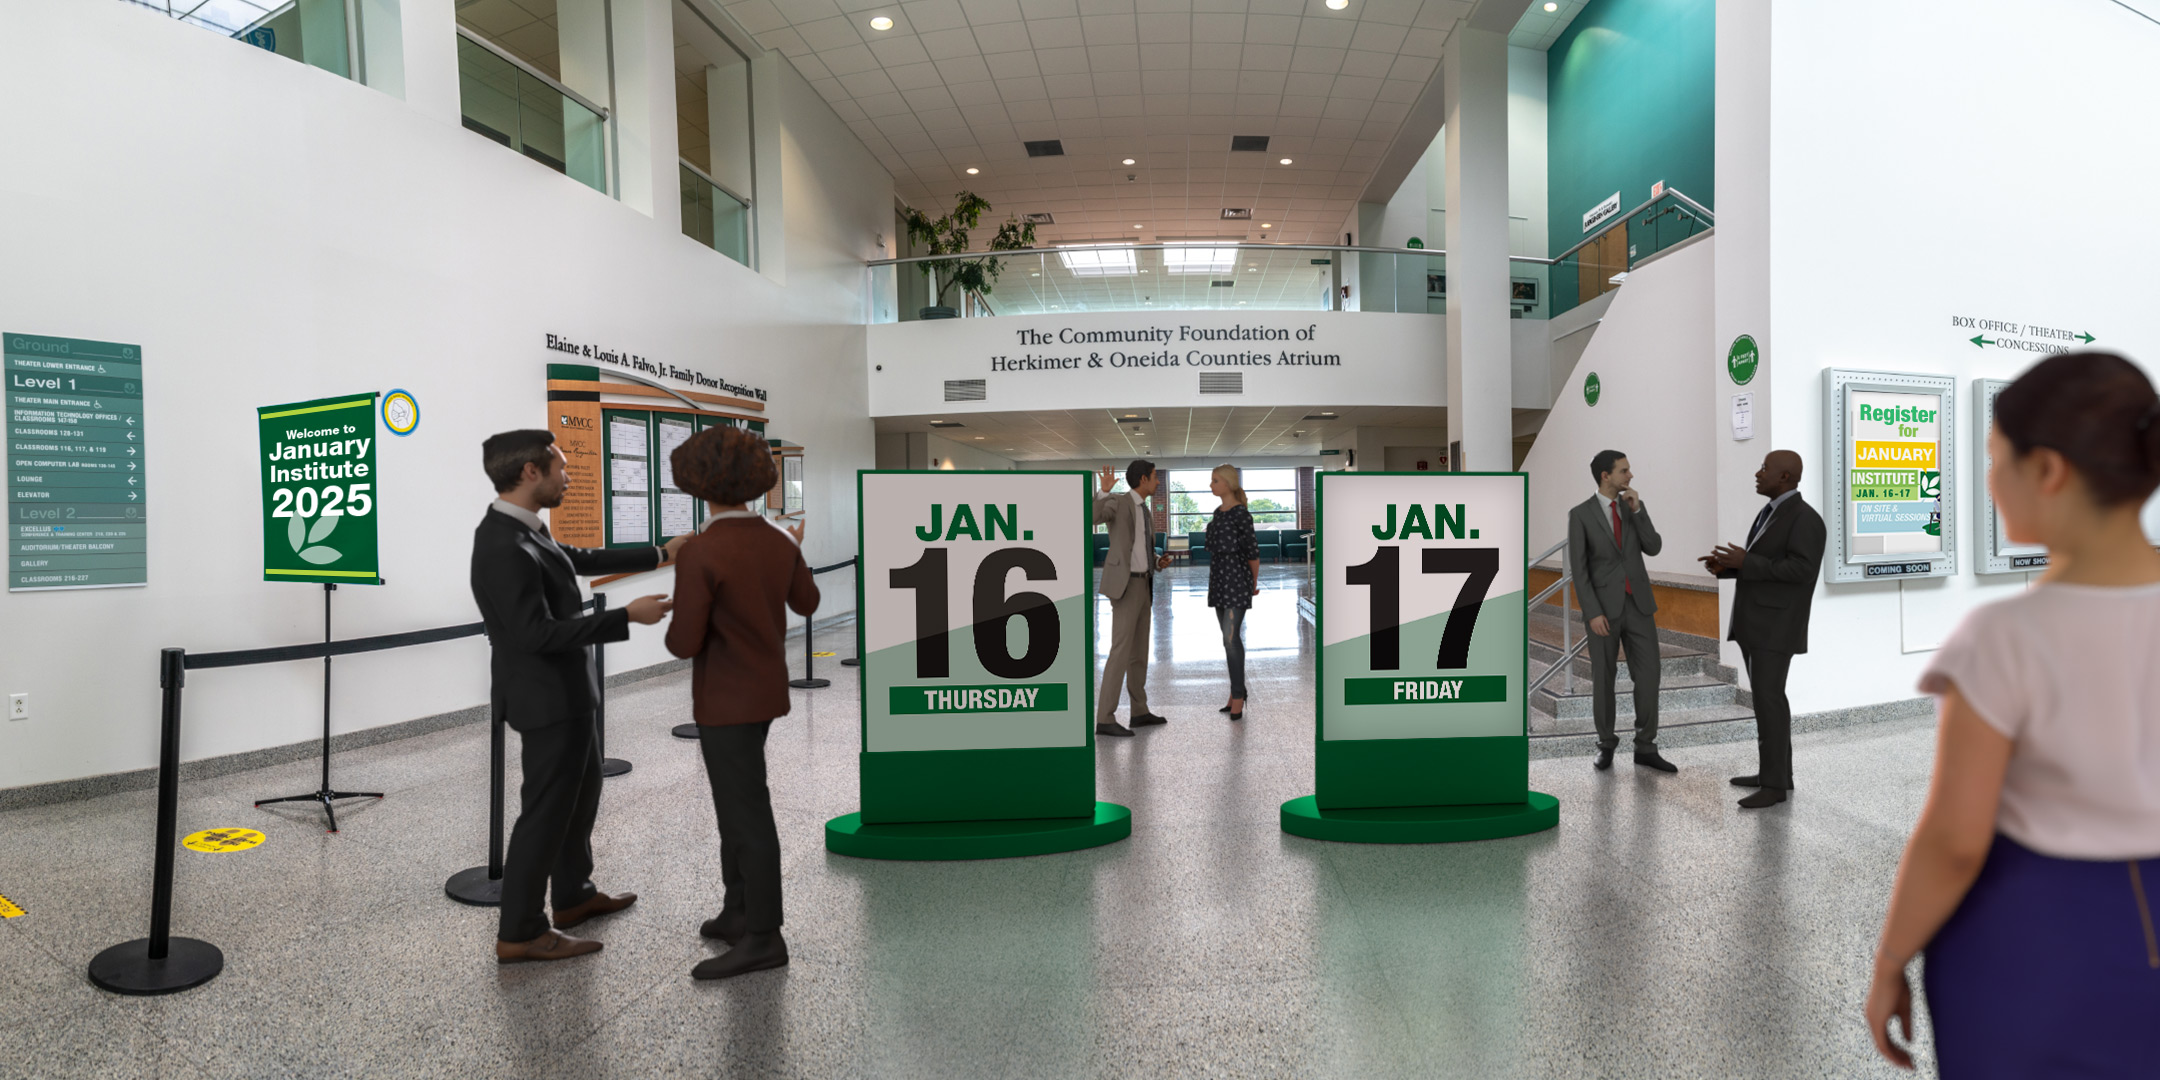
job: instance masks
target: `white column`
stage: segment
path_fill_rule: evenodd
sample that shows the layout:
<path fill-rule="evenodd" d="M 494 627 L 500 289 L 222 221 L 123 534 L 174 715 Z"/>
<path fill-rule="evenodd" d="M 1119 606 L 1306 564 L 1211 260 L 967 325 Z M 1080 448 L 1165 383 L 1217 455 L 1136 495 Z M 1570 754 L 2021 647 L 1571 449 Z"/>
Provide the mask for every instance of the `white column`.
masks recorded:
<path fill-rule="evenodd" d="M 395 97 L 405 97 L 402 22 L 400 4 L 395 0 L 356 0 L 354 8 L 359 20 L 360 51 L 365 85 Z"/>
<path fill-rule="evenodd" d="M 1713 381 L 1711 424 L 1715 449 L 1715 525 L 1719 542 L 1742 543 L 1763 501 L 1755 492 L 1753 476 L 1766 452 L 1779 446 L 1771 408 L 1776 349 L 1771 322 L 1770 237 L 1771 9 L 1757 0 L 1718 0 L 1716 18 L 1714 168 L 1716 235 L 1712 354 L 1703 358 L 1702 376 Z M 1747 386 L 1735 386 L 1727 373 L 1726 351 L 1742 333 L 1754 337 L 1761 357 L 1758 370 Z M 1735 440 L 1730 413 L 1734 393 L 1752 394 L 1753 439 Z M 1810 480 L 1824 467 L 1812 442 L 1788 447 L 1802 453 Z M 1734 586 L 1729 581 L 1720 589 L 1721 626 L 1730 616 Z M 1736 645 L 1725 642 L 1723 663 L 1742 666 Z M 1803 497 L 1816 498 L 1803 484 Z"/>
<path fill-rule="evenodd" d="M 675 94 L 672 0 L 610 0 L 613 23 L 613 127 L 617 197 L 626 205 L 647 214 L 669 231 L 680 231 L 681 217 Z M 569 81 L 567 40 L 564 54 L 566 83 L 586 92 Z"/>
<path fill-rule="evenodd" d="M 1447 418 L 1449 442 L 1461 444 L 1461 461 L 1450 461 L 1450 468 L 1505 472 L 1513 468 L 1511 392 L 1511 336 L 1509 300 L 1507 36 L 1505 29 L 1483 29 L 1475 19 L 1459 22 L 1446 43 L 1442 65 L 1445 151 L 1445 247 L 1447 254 Z"/>
<path fill-rule="evenodd" d="M 614 110 L 608 44 L 608 5 L 606 0 L 557 0 L 558 66 L 562 83 L 584 97 Z M 608 137 L 607 127 L 574 102 L 563 103 L 566 172 L 576 178 L 607 177 L 606 187 L 613 188 L 613 173 L 606 158 Z M 594 128 L 599 127 L 599 138 L 592 137 Z"/>
<path fill-rule="evenodd" d="M 454 0 L 401 0 L 398 6 L 398 26 L 401 42 L 401 75 L 405 101 L 414 110 L 446 124 L 462 125 L 461 99 Z"/>
<path fill-rule="evenodd" d="M 754 193 L 755 249 L 754 267 L 771 281 L 786 284 L 786 259 L 782 136 L 785 95 L 790 92 L 814 93 L 779 52 L 767 52 L 751 60 L 750 70 L 755 187 Z"/>

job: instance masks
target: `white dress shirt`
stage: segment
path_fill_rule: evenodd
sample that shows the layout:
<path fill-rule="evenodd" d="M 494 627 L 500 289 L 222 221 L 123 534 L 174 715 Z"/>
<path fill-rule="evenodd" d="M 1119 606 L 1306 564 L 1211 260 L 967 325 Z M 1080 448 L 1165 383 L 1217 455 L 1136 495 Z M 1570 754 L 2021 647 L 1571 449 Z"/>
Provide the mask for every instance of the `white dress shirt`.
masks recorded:
<path fill-rule="evenodd" d="M 498 497 L 490 503 L 490 509 L 511 517 L 531 529 L 543 543 L 554 549 L 567 560 L 567 554 L 561 552 L 560 546 L 555 542 L 542 519 L 535 513 Z M 664 547 L 656 547 L 662 562 L 666 562 L 666 553 Z"/>
<path fill-rule="evenodd" d="M 1130 494 L 1135 506 L 1136 529 L 1129 570 L 1136 574 L 1145 573 L 1152 569 L 1151 546 L 1152 531 L 1145 498 L 1135 492 Z"/>

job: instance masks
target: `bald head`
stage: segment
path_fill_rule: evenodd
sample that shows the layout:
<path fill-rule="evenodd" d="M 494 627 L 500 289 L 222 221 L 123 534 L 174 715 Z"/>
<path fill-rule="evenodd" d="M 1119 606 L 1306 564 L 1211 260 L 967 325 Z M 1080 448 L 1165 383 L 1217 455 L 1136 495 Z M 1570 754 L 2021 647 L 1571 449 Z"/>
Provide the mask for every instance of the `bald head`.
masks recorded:
<path fill-rule="evenodd" d="M 1787 450 L 1773 450 L 1766 455 L 1762 467 L 1756 475 L 1758 494 L 1773 498 L 1797 487 L 1803 471 L 1802 458 L 1795 452 Z"/>

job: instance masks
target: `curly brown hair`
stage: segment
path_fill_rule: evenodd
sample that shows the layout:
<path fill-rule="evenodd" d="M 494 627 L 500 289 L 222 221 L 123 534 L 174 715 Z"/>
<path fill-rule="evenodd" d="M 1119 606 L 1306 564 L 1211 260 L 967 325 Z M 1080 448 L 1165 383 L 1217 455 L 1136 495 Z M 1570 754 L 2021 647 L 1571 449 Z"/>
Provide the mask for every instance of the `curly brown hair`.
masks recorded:
<path fill-rule="evenodd" d="M 744 504 L 770 491 L 778 479 L 778 471 L 768 440 L 745 429 L 732 426 L 716 426 L 698 433 L 675 449 L 670 456 L 677 487 L 688 494 L 722 506 Z"/>

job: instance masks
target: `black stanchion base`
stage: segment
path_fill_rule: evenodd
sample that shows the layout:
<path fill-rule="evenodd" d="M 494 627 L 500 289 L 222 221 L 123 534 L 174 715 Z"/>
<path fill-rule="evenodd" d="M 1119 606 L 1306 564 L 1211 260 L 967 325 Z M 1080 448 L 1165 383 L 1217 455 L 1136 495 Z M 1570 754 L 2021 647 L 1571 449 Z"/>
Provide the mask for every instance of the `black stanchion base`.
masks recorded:
<path fill-rule="evenodd" d="M 855 667 L 860 665 L 860 659 L 852 657 L 838 661 L 843 666 Z"/>
<path fill-rule="evenodd" d="M 134 996 L 155 996 L 187 990 L 209 982 L 221 972 L 223 965 L 222 953 L 216 946 L 196 939 L 175 936 L 168 938 L 168 955 L 163 959 L 150 959 L 148 938 L 132 940 L 103 950 L 89 963 L 88 974 L 93 984 L 110 992 Z"/>
<path fill-rule="evenodd" d="M 821 678 L 805 678 L 791 680 L 789 685 L 794 688 L 804 689 L 825 688 L 831 685 L 830 680 Z"/>
<path fill-rule="evenodd" d="M 502 882 L 499 877 L 490 877 L 488 867 L 483 865 L 460 871 L 449 878 L 445 886 L 445 892 L 448 897 L 461 903 L 476 906 L 500 906 Z"/>
<path fill-rule="evenodd" d="M 339 829 L 335 815 L 334 801 L 343 799 L 364 798 L 383 799 L 383 793 L 343 792 L 325 789 L 310 794 L 287 797 L 281 797 L 255 801 L 254 806 L 260 808 L 267 805 L 298 802 L 316 802 L 322 805 L 328 819 L 328 833 L 338 833 Z"/>
<path fill-rule="evenodd" d="M 671 731 L 675 738 L 694 741 L 700 738 L 698 725 L 691 723 L 675 725 Z"/>
<path fill-rule="evenodd" d="M 632 764 L 625 760 L 614 758 L 603 758 L 601 765 L 601 771 L 604 778 L 610 778 L 626 774 L 632 771 Z"/>

